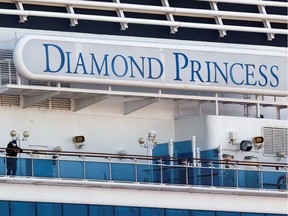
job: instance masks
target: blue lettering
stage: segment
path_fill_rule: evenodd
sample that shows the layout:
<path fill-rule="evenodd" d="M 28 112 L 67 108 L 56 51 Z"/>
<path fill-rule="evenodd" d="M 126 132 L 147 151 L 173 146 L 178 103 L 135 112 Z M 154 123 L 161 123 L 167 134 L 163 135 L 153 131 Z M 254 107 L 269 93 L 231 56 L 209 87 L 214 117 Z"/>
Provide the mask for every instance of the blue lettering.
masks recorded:
<path fill-rule="evenodd" d="M 206 62 L 208 61 L 204 62 L 207 64 L 207 82 L 211 82 L 211 78 L 210 65 L 211 62 Z"/>
<path fill-rule="evenodd" d="M 135 78 L 134 74 L 133 71 L 134 73 L 133 67 L 134 69 L 133 65 L 137 68 L 139 72 L 143 79 L 144 77 L 144 63 L 145 57 L 140 57 L 142 61 L 142 68 L 140 68 L 140 67 L 137 63 L 132 56 L 127 56 L 130 58 L 131 72 L 131 76 L 129 77 Z"/>
<path fill-rule="evenodd" d="M 148 59 L 149 69 L 149 76 L 146 78 L 153 79 L 157 79 L 161 77 L 163 73 L 163 67 L 162 63 L 159 59 L 150 57 L 146 58 Z M 155 60 L 158 64 L 160 68 L 159 67 L 159 72 L 158 76 L 154 77 L 152 76 L 153 72 L 153 68 L 155 68 L 156 68 L 155 66 L 153 67 L 152 64 L 153 60 L 155 63 Z"/>
<path fill-rule="evenodd" d="M 105 72 L 103 76 L 109 76 L 108 71 L 108 61 L 107 63 L 108 57 L 110 55 L 106 54 L 105 55 L 102 62 L 101 66 L 100 68 L 93 53 L 90 53 L 90 54 L 92 57 L 91 73 L 89 74 L 94 75 L 95 75 L 93 70 L 94 66 L 94 63 L 97 69 L 98 75 L 100 76 L 102 70 L 105 65 Z"/>
<path fill-rule="evenodd" d="M 267 71 L 267 66 L 265 65 L 260 65 L 259 70 L 259 72 L 262 78 L 264 78 L 264 83 L 261 83 L 260 79 L 258 82 L 259 86 L 263 87 L 267 85 L 268 80 L 266 75 L 264 73 L 262 69 L 262 68 L 266 69 L 264 70 Z"/>
<path fill-rule="evenodd" d="M 80 51 L 78 58 L 76 68 L 74 72 L 76 74 L 78 74 L 78 68 L 79 66 L 83 68 L 83 74 L 88 74 L 86 70 L 86 69 L 83 58 L 82 54 Z"/>
<path fill-rule="evenodd" d="M 236 82 L 236 81 L 233 74 L 234 68 L 236 66 L 240 66 L 242 70 L 243 68 L 243 64 L 239 63 L 235 63 L 230 67 L 230 71 L 229 71 L 231 79 L 232 82 L 237 85 L 241 85 L 244 83 L 244 79 L 239 83 L 240 82 Z"/>
<path fill-rule="evenodd" d="M 251 64 L 247 64 L 245 65 L 246 67 L 246 81 L 245 85 L 256 85 L 256 81 L 253 83 L 248 82 L 250 81 L 250 77 L 254 78 L 254 73 L 255 65 Z M 250 68 L 252 67 L 253 70 L 251 71 L 248 69 Z"/>
<path fill-rule="evenodd" d="M 71 52 L 65 52 L 67 57 L 67 72 L 65 73 L 72 73 L 70 69 L 70 56 Z"/>
<path fill-rule="evenodd" d="M 200 81 L 203 82 L 204 82 L 204 81 L 200 75 L 199 72 L 201 68 L 201 64 L 200 62 L 195 60 L 191 60 L 190 63 L 191 61 L 191 80 L 189 80 L 195 82 L 195 79 L 194 74 L 196 74 Z M 196 68 L 195 66 L 197 66 L 197 70 Z"/>
<path fill-rule="evenodd" d="M 224 62 L 222 63 L 225 65 L 225 69 L 226 73 L 224 74 L 221 69 L 216 62 L 213 62 L 213 63 L 215 67 L 215 78 L 213 83 L 218 83 L 217 76 L 217 71 L 219 71 L 221 75 L 225 82 L 226 84 L 228 81 L 228 71 L 227 67 L 228 63 Z"/>
<path fill-rule="evenodd" d="M 121 55 L 116 55 L 112 60 L 111 65 L 112 63 L 111 68 L 112 66 L 112 72 L 118 77 L 123 77 L 127 74 L 128 68 L 128 64 L 125 58 Z M 115 61 L 118 59 L 122 59 L 124 64 L 124 70 L 122 75 L 117 74 L 115 66 Z M 118 66 L 117 68 L 119 68 Z"/>
<path fill-rule="evenodd" d="M 54 44 L 43 44 L 44 48 L 45 46 L 46 62 L 46 70 L 45 68 L 44 72 L 50 72 L 55 73 L 60 71 L 63 67 L 65 62 L 65 58 L 64 53 L 60 47 Z M 55 50 L 58 50 L 60 57 L 59 55 L 60 59 L 60 64 L 58 68 L 58 69 L 51 70 L 50 65 L 49 52 L 48 47 L 53 47 L 57 49 Z"/>
<path fill-rule="evenodd" d="M 270 70 L 271 74 L 275 79 L 276 83 L 274 85 L 270 80 L 270 86 L 273 87 L 277 87 L 279 84 L 279 79 L 277 75 L 275 73 L 274 69 L 278 69 L 276 70 L 279 71 L 279 67 L 275 65 L 273 65 Z"/>
<path fill-rule="evenodd" d="M 176 76 L 174 80 L 181 81 L 183 80 L 180 77 L 180 69 L 183 69 L 187 67 L 188 65 L 188 60 L 187 56 L 182 53 L 172 53 L 175 55 L 176 71 Z M 183 66 L 180 68 L 179 64 L 180 60 L 179 61 L 179 56 L 182 56 L 184 60 Z"/>

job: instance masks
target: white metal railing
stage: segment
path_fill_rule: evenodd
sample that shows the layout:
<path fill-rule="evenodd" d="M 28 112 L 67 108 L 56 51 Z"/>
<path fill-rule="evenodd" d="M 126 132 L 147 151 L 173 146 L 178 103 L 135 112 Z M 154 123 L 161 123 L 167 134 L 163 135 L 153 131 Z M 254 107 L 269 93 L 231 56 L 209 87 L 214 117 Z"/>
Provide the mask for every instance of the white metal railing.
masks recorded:
<path fill-rule="evenodd" d="M 48 151 L 25 149 L 18 159 L 18 168 L 16 174 L 18 176 L 38 178 L 55 178 L 63 180 L 68 179 L 72 179 L 77 180 L 82 179 L 96 181 L 104 181 L 120 183 L 125 182 L 132 183 L 161 184 L 185 186 L 202 186 L 237 189 L 252 189 L 264 190 L 287 191 L 287 163 L 266 163 L 241 161 L 219 160 L 192 158 L 174 158 L 165 156 L 161 157 L 156 157 L 136 155 L 126 155 L 86 152 L 52 151 Z M 7 176 L 6 166 L 9 160 L 16 158 L 0 155 L 0 176 Z M 4 153 L 5 149 L 0 147 L 0 152 Z"/>
<path fill-rule="evenodd" d="M 282 28 L 272 27 L 270 23 L 279 23 L 284 24 L 288 23 L 288 15 L 267 14 L 265 7 L 279 7 L 288 8 L 288 3 L 286 2 L 242 0 L 238 1 L 230 0 L 220 0 L 216 2 L 212 0 L 197 0 L 200 1 L 206 1 L 210 3 L 211 8 L 210 10 L 187 8 L 170 7 L 168 0 L 162 2 L 162 6 L 157 6 L 121 3 L 119 0 L 112 2 L 83 1 L 75 0 L 0 0 L 2 2 L 16 4 L 16 9 L 0 9 L 0 14 L 13 15 L 19 16 L 21 22 L 26 22 L 29 16 L 42 17 L 48 17 L 70 19 L 71 26 L 75 26 L 78 24 L 78 20 L 85 20 L 120 23 L 122 31 L 123 30 L 127 29 L 129 24 L 157 25 L 170 27 L 171 33 L 177 32 L 179 28 L 193 28 L 218 30 L 221 37 L 225 36 L 227 31 L 236 31 L 260 33 L 266 33 L 269 41 L 273 39 L 275 34 L 283 34 L 288 35 L 288 31 L 287 28 Z M 222 11 L 216 5 L 220 3 L 255 5 L 259 9 L 259 13 Z M 25 4 L 34 5 L 43 5 L 47 6 L 64 7 L 68 13 L 66 13 L 30 10 L 25 10 Z M 125 17 L 125 12 L 132 13 L 155 14 L 162 15 L 166 15 L 167 20 Z M 100 10 L 109 11 L 115 11 L 116 16 L 91 15 L 78 13 L 74 9 Z M 208 18 L 215 20 L 215 24 L 189 22 L 177 21 L 177 16 L 188 17 Z M 231 20 L 255 22 L 263 22 L 263 27 L 257 27 L 230 25 L 225 25 L 225 20 Z"/>

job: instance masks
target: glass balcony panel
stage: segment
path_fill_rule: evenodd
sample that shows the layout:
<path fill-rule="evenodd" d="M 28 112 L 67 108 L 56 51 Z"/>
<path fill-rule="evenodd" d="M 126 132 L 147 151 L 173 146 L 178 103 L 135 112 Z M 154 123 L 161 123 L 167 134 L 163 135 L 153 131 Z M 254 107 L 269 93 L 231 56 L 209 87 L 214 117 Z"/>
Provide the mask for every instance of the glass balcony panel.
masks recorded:
<path fill-rule="evenodd" d="M 0 175 L 5 175 L 6 173 L 6 162 L 5 159 L 6 161 L 5 157 L 0 157 Z"/>
<path fill-rule="evenodd" d="M 257 170 L 238 170 L 238 186 L 242 188 L 261 188 L 261 172 Z"/>
<path fill-rule="evenodd" d="M 112 180 L 115 181 L 123 181 L 134 182 L 136 181 L 135 176 L 135 165 L 133 164 L 117 163 L 113 163 L 111 164 L 112 170 Z"/>
<path fill-rule="evenodd" d="M 286 190 L 287 179 L 285 172 L 273 171 L 267 171 L 263 172 L 263 188 L 266 189 Z"/>
<path fill-rule="evenodd" d="M 237 185 L 236 174 L 236 170 L 232 169 L 213 169 L 213 184 L 214 186 L 225 187 L 236 187 Z"/>
<path fill-rule="evenodd" d="M 189 185 L 201 185 L 210 186 L 212 185 L 212 181 L 211 176 L 212 176 L 211 172 L 211 168 L 209 167 L 188 167 L 188 177 L 189 177 L 188 181 Z"/>
<path fill-rule="evenodd" d="M 61 163 L 59 164 L 60 170 L 60 178 L 66 178 L 83 179 L 84 177 L 84 162 L 82 161 L 62 160 L 58 161 Z"/>
<path fill-rule="evenodd" d="M 97 162 L 87 161 L 85 162 L 86 170 L 86 179 L 97 180 L 108 180 L 110 179 L 109 168 L 109 163 L 107 162 Z"/>
<path fill-rule="evenodd" d="M 162 171 L 163 169 L 163 183 L 172 184 L 186 184 L 186 167 L 180 166 L 163 166 Z"/>
<path fill-rule="evenodd" d="M 57 177 L 58 170 L 58 166 L 57 165 L 58 161 L 57 160 L 47 159 L 33 159 L 33 166 L 34 176 L 37 177 L 49 177 L 53 178 Z"/>
<path fill-rule="evenodd" d="M 143 164 L 137 164 L 137 177 L 138 182 L 153 183 L 160 183 L 161 181 L 161 173 L 160 171 L 161 169 L 159 165 Z"/>

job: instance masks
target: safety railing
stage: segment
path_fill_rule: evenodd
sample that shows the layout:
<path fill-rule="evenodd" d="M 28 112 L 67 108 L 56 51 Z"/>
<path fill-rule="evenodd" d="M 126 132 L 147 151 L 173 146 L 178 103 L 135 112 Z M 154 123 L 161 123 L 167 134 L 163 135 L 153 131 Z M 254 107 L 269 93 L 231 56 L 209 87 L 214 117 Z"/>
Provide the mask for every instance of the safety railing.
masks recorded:
<path fill-rule="evenodd" d="M 15 4 L 15 9 L 0 9 L 0 14 L 18 16 L 21 23 L 28 21 L 28 17 L 50 17 L 70 20 L 70 25 L 74 26 L 78 25 L 78 20 L 84 20 L 119 23 L 122 30 L 127 29 L 129 24 L 153 25 L 170 27 L 171 33 L 176 33 L 179 28 L 192 28 L 218 30 L 221 38 L 227 34 L 226 31 L 235 31 L 261 33 L 266 33 L 268 40 L 273 40 L 276 34 L 288 34 L 286 27 L 281 28 L 276 24 L 287 24 L 288 20 L 287 15 L 269 13 L 268 7 L 288 9 L 288 4 L 284 2 L 247 0 L 236 1 L 230 0 L 212 1 L 214 0 L 197 0 L 208 4 L 208 9 L 200 9 L 191 5 L 192 8 L 177 7 L 169 6 L 173 3 L 168 0 L 162 0 L 162 6 L 121 3 L 120 0 L 108 2 L 97 1 L 57 0 L 0 0 L 0 2 Z M 238 11 L 230 11 L 225 9 L 228 3 L 232 8 L 238 8 L 237 4 L 256 7 L 256 12 Z M 49 11 L 25 9 L 26 7 L 30 8 L 31 5 L 35 6 L 64 7 L 64 12 Z M 133 14 L 154 14 L 162 16 L 166 16 L 166 20 L 154 18 L 139 18 Z M 182 21 L 181 17 L 191 18 L 195 17 L 208 19 L 207 23 L 191 21 Z M 228 24 L 230 20 L 235 21 L 244 21 L 253 22 L 253 26 L 246 26 L 234 24 Z M 91 15 L 98 11 L 111 11 L 113 15 Z M 80 12 L 84 9 L 89 11 L 89 13 Z M 259 22 L 264 24 L 258 28 Z M 210 20 L 215 23 L 211 24 Z"/>
<path fill-rule="evenodd" d="M 155 184 L 176 185 L 184 185 L 227 188 L 256 189 L 261 189 L 287 191 L 288 164 L 284 163 L 260 163 L 250 162 L 201 159 L 173 158 L 167 157 L 149 157 L 137 155 L 119 155 L 113 154 L 62 152 L 30 150 L 24 150 L 17 159 L 17 168 L 16 175 L 24 177 L 65 179 L 115 182 Z M 10 158 L 5 155 L 5 149 L 0 149 L 1 153 L 0 164 L 0 176 L 7 176 L 7 163 Z"/>

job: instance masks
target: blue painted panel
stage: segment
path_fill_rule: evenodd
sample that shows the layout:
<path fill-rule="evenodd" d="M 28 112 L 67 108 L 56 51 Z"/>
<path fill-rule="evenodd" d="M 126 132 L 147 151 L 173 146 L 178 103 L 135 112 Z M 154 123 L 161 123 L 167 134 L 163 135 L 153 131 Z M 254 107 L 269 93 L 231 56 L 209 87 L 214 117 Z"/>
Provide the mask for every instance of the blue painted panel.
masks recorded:
<path fill-rule="evenodd" d="M 186 167 L 180 167 L 174 166 L 176 167 L 163 167 L 163 181 L 164 183 L 175 184 L 186 184 Z"/>
<path fill-rule="evenodd" d="M 104 180 L 108 180 L 110 179 L 109 172 L 109 164 L 106 162 L 87 162 L 85 163 L 86 167 L 86 177 L 87 179 Z"/>
<path fill-rule="evenodd" d="M 153 156 L 169 156 L 168 145 L 169 144 L 165 143 L 163 144 L 158 144 L 153 150 Z"/>
<path fill-rule="evenodd" d="M 188 184 L 191 185 L 200 185 L 202 183 L 201 168 L 188 167 Z"/>
<path fill-rule="evenodd" d="M 76 204 L 63 204 L 63 216 L 88 216 L 88 205 Z"/>
<path fill-rule="evenodd" d="M 160 165 L 156 165 L 152 164 L 153 165 L 147 164 L 138 164 L 137 167 L 137 177 L 138 182 L 149 182 L 160 183 L 161 181 L 161 167 Z"/>
<path fill-rule="evenodd" d="M 36 203 L 36 210 L 37 216 L 62 216 L 62 204 L 56 203 Z"/>
<path fill-rule="evenodd" d="M 214 186 L 227 187 L 235 187 L 237 186 L 236 179 L 236 171 L 231 169 L 213 169 L 213 174 L 214 172 L 213 179 L 213 184 Z"/>
<path fill-rule="evenodd" d="M 34 176 L 39 177 L 57 177 L 57 175 L 53 174 L 53 167 L 55 162 L 53 160 L 39 159 L 33 159 Z"/>
<path fill-rule="evenodd" d="M 218 149 L 210 149 L 212 150 L 201 151 L 200 154 L 201 159 L 203 159 L 202 164 L 202 166 L 210 166 L 209 162 L 211 161 L 209 160 L 218 160 Z M 215 167 L 219 167 L 219 165 L 217 164 L 212 165 Z M 205 160 L 206 159 L 208 160 Z"/>
<path fill-rule="evenodd" d="M 9 202 L 7 201 L 0 201 L 0 210 L 1 216 L 10 216 L 9 213 Z"/>
<path fill-rule="evenodd" d="M 160 216 L 165 216 L 165 211 L 164 209 L 156 208 L 140 208 L 140 215 L 143 216 L 153 216 L 151 215 Z"/>
<path fill-rule="evenodd" d="M 6 168 L 5 157 L 0 157 L 0 175 L 5 175 L 6 173 Z"/>
<path fill-rule="evenodd" d="M 197 210 L 193 210 L 192 213 L 193 216 L 215 216 L 215 212 L 213 211 L 205 211 Z"/>
<path fill-rule="evenodd" d="M 114 163 L 111 165 L 112 169 L 112 180 L 119 181 L 132 181 L 134 182 L 136 180 L 135 175 L 135 165 L 133 164 L 127 164 L 121 163 L 123 164 L 116 163 Z"/>
<path fill-rule="evenodd" d="M 11 209 L 10 216 L 36 216 L 36 207 L 35 203 L 29 202 L 11 202 L 10 205 Z"/>
<path fill-rule="evenodd" d="M 218 211 L 220 212 L 216 212 L 216 216 L 241 216 L 240 213 L 236 212 L 224 212 Z"/>
<path fill-rule="evenodd" d="M 60 163 L 60 177 L 63 178 L 70 178 L 83 179 L 84 177 L 84 165 L 83 161 L 75 161 L 61 160 Z"/>
<path fill-rule="evenodd" d="M 263 187 L 266 189 L 286 189 L 285 173 L 283 172 L 270 172 L 267 171 L 263 172 Z"/>
<path fill-rule="evenodd" d="M 174 157 L 183 157 L 192 158 L 192 150 L 193 152 L 192 147 L 191 140 L 187 140 L 189 141 L 184 141 L 174 142 Z"/>
<path fill-rule="evenodd" d="M 241 213 L 241 216 L 265 216 L 265 214 L 263 213 Z"/>
<path fill-rule="evenodd" d="M 114 214 L 114 207 L 112 206 L 95 205 L 90 205 L 89 208 L 89 216 L 113 216 Z"/>
<path fill-rule="evenodd" d="M 123 207 L 117 206 L 113 209 L 115 209 L 115 213 L 114 216 L 138 216 L 139 214 L 139 208 L 135 207 Z"/>
<path fill-rule="evenodd" d="M 285 215 L 282 214 L 266 214 L 266 216 L 285 216 Z M 287 216 L 287 215 L 286 216 Z"/>
<path fill-rule="evenodd" d="M 140 182 L 152 182 L 153 180 L 153 166 L 148 164 L 138 164 L 137 167 L 137 181 Z"/>
<path fill-rule="evenodd" d="M 261 181 L 260 172 L 258 171 L 243 170 L 239 170 L 238 172 L 239 180 L 239 187 L 250 188 L 259 188 L 262 186 L 260 185 Z"/>
<path fill-rule="evenodd" d="M 164 216 L 191 216 L 192 214 L 191 215 L 190 210 L 186 210 L 170 209 L 166 209 L 166 215 Z"/>

